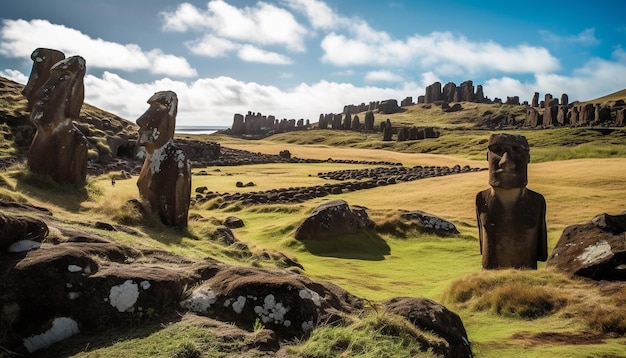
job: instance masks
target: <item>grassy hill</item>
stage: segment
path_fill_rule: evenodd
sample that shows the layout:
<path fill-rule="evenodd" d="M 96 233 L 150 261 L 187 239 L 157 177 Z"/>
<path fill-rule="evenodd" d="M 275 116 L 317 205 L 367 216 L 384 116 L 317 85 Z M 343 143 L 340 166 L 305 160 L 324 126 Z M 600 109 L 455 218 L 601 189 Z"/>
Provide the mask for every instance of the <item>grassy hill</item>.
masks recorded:
<path fill-rule="evenodd" d="M 22 201 L 51 209 L 58 220 L 55 225 L 69 225 L 99 221 L 123 223 L 147 235 L 139 238 L 120 232 L 97 232 L 112 239 L 135 247 L 164 249 L 193 258 L 211 257 L 233 264 L 276 267 L 278 262 L 263 259 L 262 252 L 279 252 L 297 260 L 304 268 L 301 273 L 315 280 L 332 282 L 372 302 L 398 296 L 429 297 L 461 315 L 476 357 L 624 357 L 626 342 L 626 286 L 620 283 L 601 283 L 569 278 L 540 266 L 539 271 L 483 271 L 480 264 L 473 196 L 488 186 L 488 173 L 483 171 L 413 181 L 332 196 L 346 200 L 349 204 L 367 207 L 370 217 L 378 224 L 398 224 L 398 210 L 420 210 L 451 220 L 461 232 L 455 237 L 441 237 L 407 226 L 393 232 L 373 230 L 325 243 L 303 243 L 294 239 L 295 229 L 317 204 L 329 197 L 293 204 L 222 206 L 219 198 L 191 206 L 189 230 L 181 231 L 134 219 L 125 209 L 125 201 L 138 197 L 135 177 L 112 184 L 108 174 L 90 178 L 85 191 L 61 186 L 45 187 L 40 182 L 28 180 L 24 167 L 18 164 L 0 173 L 0 200 Z M 528 187 L 543 194 L 547 202 L 548 239 L 550 252 L 566 225 L 588 221 L 601 212 L 616 214 L 625 210 L 626 146 L 623 129 L 562 128 L 546 130 L 514 130 L 526 136 L 532 145 Z M 295 157 L 324 159 L 329 158 L 402 162 L 405 166 L 424 165 L 485 167 L 485 144 L 490 132 L 472 127 L 484 111 L 518 111 L 508 106 L 463 104 L 465 111 L 443 114 L 438 108 L 409 107 L 405 112 L 388 116 L 393 123 L 437 126 L 443 131 L 440 138 L 413 142 L 383 142 L 379 136 L 354 132 L 316 130 L 279 134 L 262 140 L 248 141 L 218 134 L 196 138 L 218 142 L 223 146 L 271 154 L 287 148 Z M 245 342 L 223 342 L 201 324 L 185 320 L 157 321 L 140 324 L 131 321 L 126 328 L 78 336 L 52 348 L 50 355 L 86 357 L 121 356 L 198 357 L 241 356 Z M 315 174 L 340 169 L 365 168 L 369 165 L 324 162 L 314 164 L 280 163 L 193 169 L 195 174 L 204 169 L 208 175 L 193 175 L 192 189 L 203 185 L 216 192 L 252 191 L 328 183 Z M 281 355 L 301 357 L 350 356 L 408 356 L 398 340 L 364 328 L 378 327 L 371 322 L 384 316 L 384 312 L 370 312 L 360 317 L 351 317 L 352 324 L 335 328 L 320 325 L 309 340 L 286 342 Z M 215 227 L 231 214 L 242 219 L 246 226 L 233 230 L 237 238 L 249 246 L 251 255 L 243 255 L 237 248 L 220 245 L 208 239 Z M 0 97 L 1 113 L 20 113 L 19 96 Z M 1 151 L 19 154 L 7 138 Z M 236 182 L 255 182 L 255 187 L 238 188 Z M 246 356 L 270 356 L 261 351 Z M 58 235 L 52 226 L 51 241 Z M 539 312 L 535 315 L 525 314 L 531 309 Z M 386 120 L 387 116 L 377 116 L 376 121 Z"/>

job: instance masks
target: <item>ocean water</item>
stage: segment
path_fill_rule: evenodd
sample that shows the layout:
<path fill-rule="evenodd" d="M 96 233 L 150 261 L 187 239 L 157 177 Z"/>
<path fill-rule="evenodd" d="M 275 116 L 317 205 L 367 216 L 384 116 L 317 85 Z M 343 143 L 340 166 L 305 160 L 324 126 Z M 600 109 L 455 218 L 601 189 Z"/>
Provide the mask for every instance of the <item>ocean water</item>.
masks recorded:
<path fill-rule="evenodd" d="M 225 130 L 231 127 L 225 126 L 177 126 L 175 129 L 175 133 L 180 134 L 211 134 L 216 132 L 220 130 Z"/>

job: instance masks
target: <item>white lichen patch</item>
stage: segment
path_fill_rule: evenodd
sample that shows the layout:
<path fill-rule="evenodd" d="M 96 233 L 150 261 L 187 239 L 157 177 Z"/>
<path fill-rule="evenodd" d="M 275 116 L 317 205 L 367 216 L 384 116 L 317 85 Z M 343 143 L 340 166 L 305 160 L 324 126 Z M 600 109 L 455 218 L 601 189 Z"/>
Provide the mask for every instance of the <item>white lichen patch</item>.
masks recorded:
<path fill-rule="evenodd" d="M 114 286 L 110 289 L 109 300 L 110 304 L 114 307 L 118 309 L 119 312 L 126 312 L 133 311 L 133 307 L 137 300 L 139 296 L 139 292 L 138 285 L 131 280 L 127 280 L 121 285 Z"/>
<path fill-rule="evenodd" d="M 72 265 L 68 265 L 68 271 L 73 273 L 78 272 L 84 271 L 82 270 L 84 269 L 80 266 L 71 264 Z"/>
<path fill-rule="evenodd" d="M 69 292 L 68 295 L 68 299 L 73 300 L 78 299 L 76 298 L 80 297 L 80 292 Z"/>
<path fill-rule="evenodd" d="M 62 341 L 80 332 L 77 322 L 70 318 L 66 317 L 59 317 L 53 320 L 52 327 L 47 331 L 38 335 L 34 335 L 24 339 L 23 344 L 30 354 L 31 353 L 48 347 L 55 343 Z"/>
<path fill-rule="evenodd" d="M 34 241 L 30 240 L 20 240 L 11 244 L 7 249 L 8 252 L 12 253 L 16 253 L 28 251 L 35 249 L 37 249 L 41 247 L 41 243 L 39 242 Z"/>
<path fill-rule="evenodd" d="M 301 327 L 303 331 L 307 332 L 313 330 L 314 326 L 313 322 L 311 319 L 310 321 L 306 321 L 302 322 Z"/>
<path fill-rule="evenodd" d="M 241 296 L 240 295 L 234 303 L 233 301 L 232 307 L 234 311 L 238 314 L 241 314 L 246 302 L 246 297 Z"/>
<path fill-rule="evenodd" d="M 160 172 L 162 163 L 165 159 L 167 155 L 166 151 L 167 143 L 166 144 L 159 148 L 155 149 L 149 159 L 150 171 L 153 175 L 156 173 Z"/>
<path fill-rule="evenodd" d="M 586 248 L 583 253 L 578 256 L 578 260 L 587 265 L 600 263 L 614 256 L 610 245 L 607 241 L 603 240 L 599 241 L 593 245 Z"/>
<path fill-rule="evenodd" d="M 217 300 L 217 299 L 213 291 L 209 288 L 201 288 L 194 291 L 189 298 L 184 300 L 180 302 L 180 306 L 185 309 L 198 313 L 206 313 L 210 306 L 214 304 Z"/>
<path fill-rule="evenodd" d="M 277 302 L 272 294 L 270 294 L 265 297 L 264 301 L 263 306 L 255 306 L 254 309 L 255 313 L 260 317 L 263 323 L 273 322 L 276 324 L 283 324 L 285 314 L 290 311 L 290 307 L 285 307 L 281 302 Z"/>
<path fill-rule="evenodd" d="M 175 155 L 176 160 L 179 171 L 183 170 L 185 166 L 186 163 L 187 165 L 187 160 L 185 154 L 182 150 L 176 150 Z"/>
<path fill-rule="evenodd" d="M 141 282 L 140 281 L 140 285 L 142 289 L 146 290 L 150 288 L 151 286 L 150 282 L 146 280 L 145 280 Z"/>
<path fill-rule="evenodd" d="M 305 288 L 301 290 L 300 289 L 299 294 L 300 298 L 306 300 L 312 300 L 314 304 L 318 307 L 321 307 L 321 299 L 320 295 L 316 292 L 307 288 Z"/>

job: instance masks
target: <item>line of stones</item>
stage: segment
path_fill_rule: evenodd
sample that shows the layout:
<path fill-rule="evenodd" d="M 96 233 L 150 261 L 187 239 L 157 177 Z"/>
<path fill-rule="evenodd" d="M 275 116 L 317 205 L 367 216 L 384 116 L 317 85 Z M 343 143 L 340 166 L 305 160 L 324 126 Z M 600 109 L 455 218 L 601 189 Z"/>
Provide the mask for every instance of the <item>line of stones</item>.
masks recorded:
<path fill-rule="evenodd" d="M 436 166 L 424 166 L 406 167 L 402 166 L 386 167 L 379 167 L 371 169 L 343 170 L 322 173 L 318 173 L 318 177 L 329 180 L 335 180 L 340 182 L 306 187 L 293 187 L 243 193 L 221 193 L 209 191 L 206 187 L 196 188 L 195 203 L 203 203 L 215 198 L 221 198 L 220 208 L 238 202 L 244 205 L 279 203 L 301 203 L 312 199 L 329 195 L 336 195 L 353 191 L 369 189 L 381 186 L 390 185 L 400 182 L 407 182 L 427 178 L 479 171 L 483 169 L 466 166 L 455 165 L 454 167 Z"/>

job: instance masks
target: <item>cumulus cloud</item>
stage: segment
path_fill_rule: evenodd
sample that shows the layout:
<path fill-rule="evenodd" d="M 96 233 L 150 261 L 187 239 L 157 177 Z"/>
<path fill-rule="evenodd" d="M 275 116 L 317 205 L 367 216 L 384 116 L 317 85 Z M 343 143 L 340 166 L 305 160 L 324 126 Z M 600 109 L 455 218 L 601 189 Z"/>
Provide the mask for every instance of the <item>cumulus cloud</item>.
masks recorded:
<path fill-rule="evenodd" d="M 241 47 L 239 44 L 226 39 L 215 36 L 211 34 L 206 34 L 202 38 L 186 42 L 185 45 L 189 48 L 191 52 L 200 55 L 210 57 L 224 57 L 235 51 Z"/>
<path fill-rule="evenodd" d="M 384 70 L 380 70 L 378 71 L 371 71 L 366 74 L 365 79 L 366 81 L 375 82 L 403 82 L 404 78 L 390 71 Z"/>
<path fill-rule="evenodd" d="M 318 119 L 320 113 L 340 113 L 345 105 L 392 98 L 404 98 L 408 96 L 416 96 L 424 91 L 422 86 L 412 83 L 406 84 L 400 88 L 385 88 L 369 86 L 356 86 L 352 84 L 322 81 L 311 84 L 302 83 L 295 87 L 285 90 L 276 87 L 241 81 L 228 77 L 204 78 L 189 82 L 174 80 L 167 78 L 147 83 L 134 83 L 106 70 L 101 77 L 90 75 L 85 76 L 85 102 L 116 114 L 128 120 L 134 121 L 149 108 L 146 102 L 156 91 L 169 90 L 176 92 L 179 99 L 179 108 L 177 118 L 177 125 L 231 125 L 234 113 L 244 114 L 251 111 L 274 115 L 278 118 L 309 119 L 314 122 Z"/>
<path fill-rule="evenodd" d="M 461 69 L 467 73 L 476 74 L 495 71 L 509 73 L 528 73 L 553 71 L 559 69 L 559 61 L 551 55 L 547 49 L 525 45 L 520 45 L 512 47 L 505 47 L 494 42 L 473 42 L 462 36 L 456 36 L 448 32 L 434 32 L 426 36 L 414 35 L 403 41 L 391 39 L 389 35 L 383 32 L 376 32 L 370 35 L 366 35 L 374 30 L 364 26 L 358 30 L 363 36 L 351 38 L 341 34 L 333 33 L 328 34 L 322 41 L 321 46 L 324 50 L 323 61 L 337 66 L 367 65 L 386 66 L 409 66 L 417 63 L 424 68 L 435 67 L 439 73 L 448 74 L 447 67 L 451 73 Z M 335 56 L 339 52 L 343 56 Z"/>
<path fill-rule="evenodd" d="M 21 84 L 26 84 L 28 80 L 28 77 L 19 71 L 10 69 L 6 69 L 2 71 L 0 71 L 0 76 Z"/>
<path fill-rule="evenodd" d="M 297 22 L 295 18 L 289 11 L 264 2 L 259 2 L 253 7 L 238 8 L 220 0 L 212 0 L 208 2 L 206 10 L 201 10 L 188 3 L 183 3 L 174 12 L 162 12 L 163 30 L 184 32 L 192 30 L 197 31 L 209 31 L 213 36 L 245 44 L 266 45 L 276 45 L 283 46 L 291 51 L 301 52 L 305 51 L 304 39 L 307 33 L 306 29 Z"/>
<path fill-rule="evenodd" d="M 330 8 L 325 2 L 317 0 L 285 0 L 284 2 L 292 9 L 305 15 L 312 27 L 318 29 L 330 30 L 339 26 L 344 22 L 345 18 L 339 15 Z"/>
<path fill-rule="evenodd" d="M 203 56 L 211 57 L 215 58 L 220 57 L 226 57 L 235 52 L 241 61 L 280 65 L 288 65 L 294 62 L 288 57 L 278 53 L 264 50 L 253 45 L 236 43 L 226 39 L 207 34 L 203 38 L 185 43 L 192 53 Z"/>
<path fill-rule="evenodd" d="M 117 69 L 127 71 L 148 70 L 153 73 L 181 77 L 191 77 L 198 74 L 183 57 L 163 53 L 157 49 L 145 52 L 136 44 L 123 44 L 92 38 L 76 30 L 61 25 L 53 24 L 46 20 L 8 20 L 4 19 L 0 31 L 0 53 L 6 57 L 21 58 L 29 58 L 33 50 L 40 47 L 53 48 L 63 52 L 68 56 L 79 55 L 86 59 L 87 66 L 96 68 Z M 172 67 L 163 66 L 169 63 L 175 65 Z"/>
<path fill-rule="evenodd" d="M 266 51 L 251 45 L 243 45 L 240 49 L 238 53 L 239 58 L 244 61 L 249 62 L 256 62 L 270 64 L 287 65 L 292 63 L 292 61 L 289 57 L 273 52 Z"/>
<path fill-rule="evenodd" d="M 626 51 L 617 48 L 612 55 L 612 60 L 593 58 L 585 64 L 568 75 L 564 75 L 552 73 L 541 73 L 535 74 L 533 80 L 525 82 L 505 77 L 488 80 L 483 87 L 487 95 L 503 98 L 507 96 L 519 95 L 521 100 L 530 100 L 534 92 L 549 93 L 555 96 L 559 96 L 565 91 L 571 101 L 577 100 L 584 101 L 600 97 L 614 92 L 624 88 L 623 78 L 626 78 Z"/>

